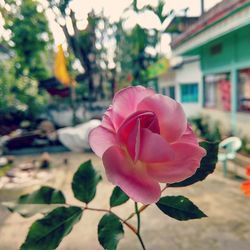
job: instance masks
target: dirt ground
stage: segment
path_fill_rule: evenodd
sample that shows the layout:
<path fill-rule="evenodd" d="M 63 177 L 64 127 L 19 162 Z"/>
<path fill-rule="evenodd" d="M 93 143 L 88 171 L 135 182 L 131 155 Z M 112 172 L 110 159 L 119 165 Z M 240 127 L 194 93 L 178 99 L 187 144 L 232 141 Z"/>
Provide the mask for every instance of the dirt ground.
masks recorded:
<path fill-rule="evenodd" d="M 184 195 L 189 198 L 204 212 L 208 215 L 208 218 L 183 222 L 177 221 L 166 216 L 159 211 L 156 206 L 152 205 L 142 213 L 142 234 L 147 250 L 232 250 L 250 250 L 250 198 L 245 197 L 241 192 L 240 187 L 240 181 L 232 178 L 224 178 L 219 164 L 218 166 L 216 172 L 204 181 L 189 187 L 165 190 L 165 194 Z M 92 154 L 63 153 L 52 155 L 53 164 L 57 165 L 55 186 L 62 189 L 66 195 L 68 203 L 75 204 L 79 204 L 73 197 L 70 187 L 70 183 L 74 172 L 81 162 L 91 158 L 95 167 L 100 171 L 104 178 L 101 184 L 99 184 L 96 198 L 89 204 L 93 207 L 108 208 L 108 202 L 113 186 L 106 181 L 101 161 Z M 81 221 L 76 225 L 71 233 L 66 237 L 58 248 L 60 250 L 102 250 L 97 239 L 97 224 L 103 214 L 91 211 L 85 211 Z M 41 216 L 35 216 L 28 219 L 23 218 L 17 214 L 12 214 L 0 205 L 0 250 L 16 250 L 21 245 L 25 238 L 29 227 L 33 221 Z M 119 250 L 137 250 L 141 249 L 136 237 L 130 230 L 125 227 L 125 238 L 122 239 L 118 247 Z M 126 205 L 114 209 L 121 217 L 126 218 L 128 214 L 133 211 L 133 202 L 129 201 Z M 64 158 L 69 158 L 69 166 L 65 167 L 62 163 Z M 28 157 L 19 157 L 20 161 L 24 161 Z M 131 223 L 136 223 L 132 218 Z"/>

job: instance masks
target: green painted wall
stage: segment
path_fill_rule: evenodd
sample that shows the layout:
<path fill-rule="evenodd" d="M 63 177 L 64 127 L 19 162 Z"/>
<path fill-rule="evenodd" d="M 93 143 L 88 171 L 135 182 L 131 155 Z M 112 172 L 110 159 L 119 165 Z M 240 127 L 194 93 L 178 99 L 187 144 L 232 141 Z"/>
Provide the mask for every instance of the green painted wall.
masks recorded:
<path fill-rule="evenodd" d="M 204 91 L 204 75 L 211 74 L 230 72 L 231 90 L 231 101 L 230 124 L 231 130 L 234 135 L 237 135 L 238 116 L 237 109 L 238 111 L 237 104 L 238 99 L 237 95 L 238 73 L 238 69 L 250 68 L 250 24 L 233 31 L 232 32 L 214 40 L 200 47 L 195 48 L 195 49 L 189 53 L 192 53 L 200 56 L 200 62 L 201 68 L 203 75 L 203 84 L 202 86 Z M 204 97 L 203 101 L 204 104 Z"/>
<path fill-rule="evenodd" d="M 250 60 L 250 24 L 248 27 L 244 28 L 243 28 L 237 32 L 235 36 L 236 36 L 236 42 L 237 40 L 236 49 L 236 61 L 238 62 Z"/>
<path fill-rule="evenodd" d="M 217 39 L 203 46 L 200 50 L 201 68 L 204 73 L 215 72 L 222 72 L 229 71 L 233 68 L 250 67 L 250 25 L 247 26 Z"/>

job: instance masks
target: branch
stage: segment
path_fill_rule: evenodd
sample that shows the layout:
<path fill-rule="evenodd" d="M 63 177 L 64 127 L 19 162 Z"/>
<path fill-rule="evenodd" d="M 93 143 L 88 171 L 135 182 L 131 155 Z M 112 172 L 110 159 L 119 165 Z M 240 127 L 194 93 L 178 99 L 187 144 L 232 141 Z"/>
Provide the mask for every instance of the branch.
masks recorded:
<path fill-rule="evenodd" d="M 129 228 L 132 229 L 130 230 L 134 232 L 133 233 L 137 234 L 137 230 L 130 224 L 116 214 L 110 210 L 106 209 L 93 208 L 85 206 L 84 209 L 87 210 L 94 211 L 103 212 L 110 213 L 114 215 L 123 223 Z"/>

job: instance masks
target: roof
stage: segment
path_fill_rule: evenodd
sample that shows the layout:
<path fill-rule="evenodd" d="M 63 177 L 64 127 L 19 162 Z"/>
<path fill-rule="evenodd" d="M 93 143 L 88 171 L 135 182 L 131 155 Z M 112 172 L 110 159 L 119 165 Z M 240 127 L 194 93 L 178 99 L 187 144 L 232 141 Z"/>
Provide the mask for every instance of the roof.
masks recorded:
<path fill-rule="evenodd" d="M 212 8 L 199 18 L 198 21 L 188 28 L 181 34 L 174 39 L 171 44 L 171 48 L 176 48 L 184 42 L 191 37 L 192 37 L 199 33 L 209 26 L 221 20 L 232 13 L 234 11 L 241 8 L 244 4 L 249 3 L 249 0 L 223 0 L 223 1 L 219 3 Z"/>
<path fill-rule="evenodd" d="M 199 17 L 193 16 L 192 17 L 188 16 L 175 16 L 168 25 L 165 31 L 165 32 L 170 33 L 181 33 L 185 31 L 189 26 L 193 24 L 197 21 Z"/>

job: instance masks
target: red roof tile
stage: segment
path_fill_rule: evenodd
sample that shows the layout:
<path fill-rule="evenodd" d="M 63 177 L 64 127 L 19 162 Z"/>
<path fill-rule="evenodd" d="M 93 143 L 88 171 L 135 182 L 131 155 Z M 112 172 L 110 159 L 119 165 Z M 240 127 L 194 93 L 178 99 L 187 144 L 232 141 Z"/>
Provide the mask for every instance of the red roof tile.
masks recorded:
<path fill-rule="evenodd" d="M 229 14 L 234 10 L 235 10 L 239 8 L 246 3 L 250 1 L 248 0 L 224 0 L 216 5 L 199 18 L 199 19 L 196 23 L 191 26 L 184 32 L 178 36 L 172 41 L 171 45 L 173 48 L 177 47 L 182 43 L 188 38 L 190 38 L 190 36 L 193 36 L 201 31 L 206 27 L 218 21 Z"/>

